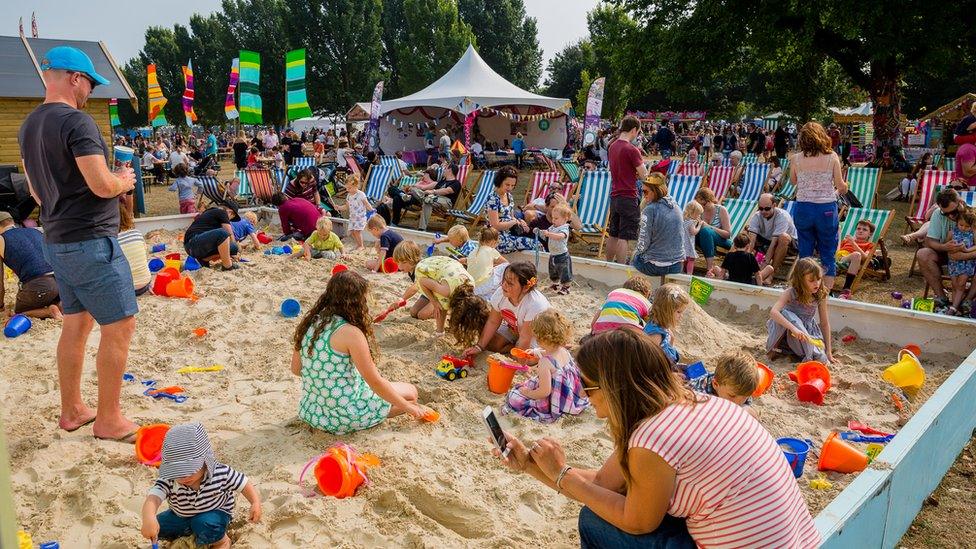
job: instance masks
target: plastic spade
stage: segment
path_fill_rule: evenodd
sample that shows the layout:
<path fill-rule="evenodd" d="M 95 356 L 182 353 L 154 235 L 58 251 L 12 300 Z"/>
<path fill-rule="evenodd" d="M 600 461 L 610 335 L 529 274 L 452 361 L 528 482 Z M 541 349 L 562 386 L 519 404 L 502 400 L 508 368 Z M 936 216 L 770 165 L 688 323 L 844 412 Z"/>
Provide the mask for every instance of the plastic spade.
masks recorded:
<path fill-rule="evenodd" d="M 382 321 L 391 313 L 407 305 L 407 301 L 402 299 L 372 320 L 374 323 L 378 323 Z"/>
<path fill-rule="evenodd" d="M 893 434 L 874 429 L 865 424 L 855 420 L 850 420 L 848 423 L 848 428 L 851 430 L 860 432 L 867 435 L 893 436 Z"/>

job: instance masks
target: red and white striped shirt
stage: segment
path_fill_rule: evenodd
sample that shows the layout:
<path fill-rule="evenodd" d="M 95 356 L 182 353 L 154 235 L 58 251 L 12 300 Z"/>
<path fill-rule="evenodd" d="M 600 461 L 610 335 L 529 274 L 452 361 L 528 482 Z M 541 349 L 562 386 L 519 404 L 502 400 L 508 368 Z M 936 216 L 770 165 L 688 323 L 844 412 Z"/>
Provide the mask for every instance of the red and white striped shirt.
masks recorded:
<path fill-rule="evenodd" d="M 712 396 L 697 395 L 707 399 L 693 407 L 686 405 L 672 405 L 640 424 L 631 435 L 629 446 L 647 449 L 658 455 L 676 471 L 675 489 L 667 513 L 673 516 L 687 518 L 688 531 L 699 547 L 816 547 L 820 542 L 819 534 L 782 451 L 762 425 L 740 407 L 727 400 Z"/>

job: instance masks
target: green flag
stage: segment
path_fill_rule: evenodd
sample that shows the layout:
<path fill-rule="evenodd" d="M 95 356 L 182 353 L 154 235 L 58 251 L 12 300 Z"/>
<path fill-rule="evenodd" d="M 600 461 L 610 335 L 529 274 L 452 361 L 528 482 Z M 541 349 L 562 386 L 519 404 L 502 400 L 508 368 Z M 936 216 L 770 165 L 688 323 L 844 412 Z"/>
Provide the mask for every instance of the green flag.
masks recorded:
<path fill-rule="evenodd" d="M 240 50 L 240 81 L 239 86 L 240 122 L 244 124 L 262 124 L 262 100 L 260 94 L 260 53 L 246 50 Z"/>
<path fill-rule="evenodd" d="M 306 52 L 305 48 L 286 52 L 286 83 L 287 117 L 288 121 L 313 116 L 308 103 L 305 85 L 306 63 Z"/>

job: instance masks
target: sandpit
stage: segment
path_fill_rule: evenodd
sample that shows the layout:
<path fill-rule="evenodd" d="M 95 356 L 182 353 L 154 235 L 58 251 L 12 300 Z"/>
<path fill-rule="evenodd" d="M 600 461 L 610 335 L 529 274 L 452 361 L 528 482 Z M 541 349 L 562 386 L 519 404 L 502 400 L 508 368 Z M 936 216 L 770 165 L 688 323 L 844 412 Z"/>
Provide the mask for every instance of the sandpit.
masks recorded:
<path fill-rule="evenodd" d="M 467 379 L 447 383 L 432 372 L 440 355 L 460 351 L 449 338 L 434 338 L 433 322 L 413 320 L 400 310 L 375 329 L 382 350 L 377 364 L 388 379 L 416 383 L 423 403 L 441 412 L 441 421 L 431 425 L 400 416 L 365 432 L 339 437 L 312 430 L 296 418 L 301 382 L 288 371 L 292 334 L 299 319 L 285 319 L 277 311 L 282 298 L 296 297 L 306 310 L 324 289 L 333 261 L 305 261 L 250 253 L 247 268 L 226 274 L 206 269 L 194 273 L 200 300 L 142 297 L 127 371 L 136 377 L 184 387 L 190 398 L 183 404 L 143 397 L 139 382 L 125 384 L 122 406 L 139 423 L 202 421 L 207 426 L 219 459 L 247 474 L 259 488 L 264 504 L 264 520 L 255 526 L 246 522 L 247 502 L 241 497 L 229 532 L 237 547 L 381 546 L 456 546 L 505 547 L 528 544 L 561 547 L 579 546 L 575 526 L 579 506 L 529 478 L 508 474 L 491 456 L 480 412 L 486 405 L 499 406 L 503 398 L 487 391 L 483 356 Z M 58 394 L 54 356 L 60 325 L 52 321 L 38 321 L 28 334 L 3 343 L 0 380 L 19 523 L 38 540 L 59 540 L 64 547 L 129 547 L 145 545 L 139 534 L 141 506 L 156 470 L 136 464 L 132 445 L 92 440 L 90 426 L 70 434 L 57 430 Z M 800 403 L 785 373 L 795 366 L 785 359 L 768 365 L 778 374 L 770 391 L 754 403 L 761 421 L 775 437 L 811 438 L 817 450 L 828 434 L 855 418 L 882 430 L 896 430 L 900 420 L 889 398 L 891 387 L 877 376 L 893 359 L 900 345 L 859 340 L 849 344 L 838 343 L 834 355 L 844 363 L 833 368 L 833 387 L 822 407 Z M 706 361 L 732 348 L 763 357 L 767 310 L 737 311 L 717 300 L 704 310 L 692 304 L 675 339 L 684 359 Z M 296 483 L 305 462 L 339 440 L 379 456 L 383 465 L 371 471 L 372 483 L 353 498 L 303 497 Z M 571 464 L 596 468 L 612 451 L 605 426 L 589 411 L 547 425 L 505 416 L 501 420 L 525 440 L 549 435 L 562 441 Z M 571 319 L 580 337 L 609 288 L 597 282 L 581 279 L 571 296 L 550 296 L 550 300 Z M 809 457 L 801 486 L 814 515 L 828 503 L 855 475 L 827 474 L 834 488 L 818 492 L 807 487 L 816 474 L 816 452 Z M 961 361 L 957 355 L 923 355 L 928 380 L 910 406 L 917 409 Z M 393 302 L 408 283 L 404 275 L 369 274 L 377 313 Z M 97 327 L 89 343 L 83 392 L 95 400 L 94 355 L 98 339 Z M 176 374 L 178 367 L 225 365 L 223 372 Z M 170 232 L 150 235 L 150 240 L 181 250 Z M 359 268 L 373 252 L 360 251 L 343 261 Z M 210 331 L 202 340 L 191 333 L 199 326 Z"/>

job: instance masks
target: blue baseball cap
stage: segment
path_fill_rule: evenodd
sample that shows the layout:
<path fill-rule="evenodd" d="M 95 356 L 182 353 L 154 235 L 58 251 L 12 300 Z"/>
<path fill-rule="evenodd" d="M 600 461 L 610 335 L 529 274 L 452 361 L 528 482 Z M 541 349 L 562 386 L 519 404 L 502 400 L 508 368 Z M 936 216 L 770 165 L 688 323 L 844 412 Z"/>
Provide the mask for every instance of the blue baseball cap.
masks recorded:
<path fill-rule="evenodd" d="M 76 48 L 68 46 L 57 46 L 48 51 L 42 59 L 40 66 L 41 70 L 48 70 L 55 69 L 79 72 L 84 74 L 90 78 L 94 84 L 108 85 L 110 81 L 95 72 L 93 64 L 89 56 L 82 51 Z"/>

